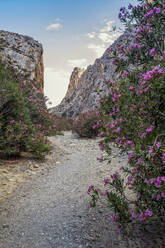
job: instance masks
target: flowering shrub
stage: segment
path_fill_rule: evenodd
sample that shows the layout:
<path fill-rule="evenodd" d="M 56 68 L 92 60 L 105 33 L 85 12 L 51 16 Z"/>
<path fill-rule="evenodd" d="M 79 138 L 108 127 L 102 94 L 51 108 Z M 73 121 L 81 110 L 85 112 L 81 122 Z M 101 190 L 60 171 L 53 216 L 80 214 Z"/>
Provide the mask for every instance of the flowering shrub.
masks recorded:
<path fill-rule="evenodd" d="M 121 7 L 119 17 L 128 29 L 132 23 L 137 31 L 131 46 L 126 48 L 120 44 L 120 49 L 113 54 L 113 61 L 116 65 L 119 77 L 116 82 L 107 82 L 110 94 L 101 101 L 102 108 L 99 113 L 106 117 L 105 122 L 100 124 L 100 134 L 104 139 L 102 142 L 102 150 L 104 149 L 109 156 L 111 151 L 108 143 L 113 142 L 124 151 L 128 153 L 128 163 L 129 165 L 104 180 L 105 191 L 101 193 L 94 186 L 90 186 L 88 192 L 92 197 L 91 206 L 95 205 L 98 198 L 102 195 L 106 197 L 115 213 L 111 216 L 111 220 L 118 223 L 119 230 L 130 222 L 143 222 L 155 219 L 160 220 L 165 214 L 165 42 L 165 32 L 163 24 L 165 20 L 165 5 L 162 0 L 157 0 L 147 3 L 141 0 L 139 5 L 135 7 L 129 5 L 128 10 Z M 130 190 L 134 193 L 134 202 L 124 193 L 126 188 Z M 132 64 L 132 70 L 128 69 L 130 64 Z M 123 180 L 123 172 L 125 176 Z M 120 62 L 122 58 L 122 65 Z"/>
<path fill-rule="evenodd" d="M 73 121 L 74 128 L 73 128 L 76 133 L 78 133 L 79 136 L 85 138 L 92 138 L 97 136 L 98 135 L 98 131 L 97 127 L 98 125 L 99 117 L 97 113 L 93 111 L 94 112 L 85 112 L 80 114 L 77 119 Z"/>
<path fill-rule="evenodd" d="M 73 130 L 73 119 L 69 118 L 61 117 L 54 115 L 54 118 L 56 127 L 56 131 L 58 132 L 62 131 L 66 131 Z"/>
<path fill-rule="evenodd" d="M 23 151 L 28 151 L 33 153 L 35 157 L 39 158 L 43 158 L 49 150 L 50 151 L 51 147 L 46 137 L 54 128 L 54 121 L 50 114 L 47 111 L 45 102 L 46 100 L 41 92 L 37 88 L 34 82 L 27 81 L 24 76 L 20 74 L 16 71 L 10 66 L 1 61 L 0 66 L 0 154 L 6 157 L 15 156 L 19 155 Z"/>

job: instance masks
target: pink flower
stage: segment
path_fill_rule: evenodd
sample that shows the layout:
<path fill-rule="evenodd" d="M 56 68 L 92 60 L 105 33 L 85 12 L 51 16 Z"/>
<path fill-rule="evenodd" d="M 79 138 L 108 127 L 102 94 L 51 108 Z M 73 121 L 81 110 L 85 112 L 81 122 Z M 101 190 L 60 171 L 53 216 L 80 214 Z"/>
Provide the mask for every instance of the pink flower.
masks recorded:
<path fill-rule="evenodd" d="M 135 87 L 134 86 L 130 86 L 129 89 L 130 91 L 135 89 Z"/>
<path fill-rule="evenodd" d="M 151 184 L 155 182 L 155 179 L 153 178 L 149 180 L 151 181 L 150 182 Z"/>
<path fill-rule="evenodd" d="M 154 193 L 153 195 L 152 193 L 152 199 L 156 198 L 155 197 Z"/>
<path fill-rule="evenodd" d="M 165 183 L 165 176 L 163 176 L 162 178 L 161 176 L 161 181 L 164 181 Z"/>
<path fill-rule="evenodd" d="M 100 144 L 100 150 L 103 151 L 104 151 L 105 148 L 103 144 Z"/>
<path fill-rule="evenodd" d="M 146 129 L 146 132 L 152 132 L 152 131 L 154 128 L 153 124 L 152 126 Z"/>
<path fill-rule="evenodd" d="M 164 198 L 165 198 L 165 192 L 161 192 L 161 197 Z"/>
<path fill-rule="evenodd" d="M 137 164 L 143 163 L 141 162 L 143 161 L 142 158 L 138 158 L 138 160 Z"/>
<path fill-rule="evenodd" d="M 148 216 L 152 216 L 152 211 L 151 211 L 147 209 L 145 212 L 145 215 Z"/>
<path fill-rule="evenodd" d="M 105 178 L 104 181 L 104 186 L 109 183 L 109 179 L 107 178 Z"/>
<path fill-rule="evenodd" d="M 152 145 L 149 150 L 149 153 L 152 157 L 152 155 L 154 151 L 154 149 Z"/>
<path fill-rule="evenodd" d="M 90 193 L 93 188 L 94 190 L 94 186 L 92 185 L 91 184 L 88 188 L 87 194 L 89 194 Z"/>
<path fill-rule="evenodd" d="M 156 8 L 155 6 L 154 10 L 155 10 L 157 14 L 159 14 L 161 9 L 160 8 Z"/>
<path fill-rule="evenodd" d="M 98 137 L 100 137 L 104 135 L 104 134 L 103 130 L 102 132 L 98 134 Z"/>
<path fill-rule="evenodd" d="M 108 193 L 108 191 L 106 189 L 104 192 L 104 195 L 107 195 Z"/>
<path fill-rule="evenodd" d="M 120 133 L 121 130 L 119 126 L 116 131 L 118 132 L 116 133 Z"/>
<path fill-rule="evenodd" d="M 149 53 L 151 55 L 153 55 L 155 51 L 155 48 L 152 48 Z"/>
<path fill-rule="evenodd" d="M 103 162 L 103 158 L 97 158 L 97 162 L 98 160 L 101 164 Z"/>
<path fill-rule="evenodd" d="M 145 132 L 141 134 L 141 137 L 145 137 L 146 136 L 146 132 Z"/>
<path fill-rule="evenodd" d="M 155 185 L 156 188 L 160 188 L 160 182 L 156 182 Z"/>
<path fill-rule="evenodd" d="M 128 73 L 126 72 L 125 71 L 122 75 L 122 78 L 126 78 L 126 77 Z"/>
<path fill-rule="evenodd" d="M 144 219 L 142 211 L 139 216 L 139 220 L 142 222 Z"/>
<path fill-rule="evenodd" d="M 161 147 L 161 143 L 160 142 L 156 142 L 156 147 L 159 148 Z"/>
<path fill-rule="evenodd" d="M 133 210 L 131 214 L 132 218 L 136 218 L 136 214 Z"/>

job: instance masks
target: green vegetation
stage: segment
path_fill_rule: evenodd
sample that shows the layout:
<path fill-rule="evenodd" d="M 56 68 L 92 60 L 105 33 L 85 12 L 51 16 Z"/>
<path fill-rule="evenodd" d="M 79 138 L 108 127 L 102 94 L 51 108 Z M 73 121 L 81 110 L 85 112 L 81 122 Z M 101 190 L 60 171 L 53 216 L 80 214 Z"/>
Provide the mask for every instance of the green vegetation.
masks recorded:
<path fill-rule="evenodd" d="M 128 154 L 128 165 L 123 168 L 104 180 L 105 190 L 98 190 L 92 185 L 89 187 L 88 192 L 92 198 L 90 206 L 95 206 L 98 199 L 104 195 L 114 212 L 111 218 L 113 222 L 117 223 L 119 231 L 125 230 L 129 223 L 146 222 L 154 220 L 161 221 L 165 214 L 165 42 L 165 32 L 164 28 L 165 18 L 165 4 L 160 0 L 155 0 L 150 3 L 141 0 L 139 5 L 134 7 L 130 4 L 127 9 L 121 7 L 119 17 L 125 25 L 127 29 L 133 24 L 136 31 L 134 39 L 129 47 L 124 47 L 121 41 L 116 51 L 112 50 L 113 56 L 113 62 L 116 66 L 116 70 L 120 77 L 115 81 L 109 81 L 105 83 L 109 86 L 109 95 L 100 100 L 101 107 L 100 112 L 101 117 L 99 127 L 99 134 L 103 139 L 100 145 L 101 150 L 106 150 L 108 158 L 111 153 L 109 145 L 112 142 Z M 126 188 L 132 191 L 135 197 L 133 202 L 125 193 Z M 130 44 L 126 37 L 125 43 Z M 132 64 L 132 70 L 127 66 Z M 123 173 L 125 176 L 123 181 Z"/>
<path fill-rule="evenodd" d="M 48 141 L 47 136 L 55 129 L 54 123 L 54 119 L 49 113 L 46 107 L 46 99 L 41 92 L 37 87 L 34 82 L 25 79 L 23 75 L 19 74 L 12 66 L 7 65 L 3 62 L 0 62 L 0 155 L 4 157 L 19 156 L 22 151 L 30 152 L 37 158 L 43 158 L 51 150 L 51 146 Z"/>

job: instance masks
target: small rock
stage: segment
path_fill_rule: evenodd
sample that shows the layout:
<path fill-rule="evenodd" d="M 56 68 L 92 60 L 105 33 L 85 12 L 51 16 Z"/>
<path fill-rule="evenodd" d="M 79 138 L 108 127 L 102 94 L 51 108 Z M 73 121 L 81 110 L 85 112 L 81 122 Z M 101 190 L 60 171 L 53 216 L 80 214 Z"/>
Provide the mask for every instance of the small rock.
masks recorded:
<path fill-rule="evenodd" d="M 2 228 L 9 228 L 9 225 L 8 224 L 4 224 L 3 223 Z"/>
<path fill-rule="evenodd" d="M 33 164 L 33 168 L 39 168 L 39 165 L 35 164 L 34 166 Z"/>

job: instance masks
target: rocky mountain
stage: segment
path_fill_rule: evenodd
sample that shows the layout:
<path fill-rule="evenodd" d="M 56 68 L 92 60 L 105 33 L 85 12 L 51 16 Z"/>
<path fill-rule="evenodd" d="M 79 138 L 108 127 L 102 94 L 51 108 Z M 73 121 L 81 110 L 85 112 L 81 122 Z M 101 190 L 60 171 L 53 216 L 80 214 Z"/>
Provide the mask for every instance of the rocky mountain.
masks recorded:
<path fill-rule="evenodd" d="M 15 33 L 0 30 L 0 59 L 6 63 L 9 63 L 20 72 L 26 76 L 26 78 L 28 78 L 32 80 L 35 79 L 36 83 L 37 84 L 39 89 L 43 91 L 44 85 L 44 76 L 43 55 L 43 50 L 42 46 L 39 42 L 34 40 L 33 38 Z"/>
<path fill-rule="evenodd" d="M 73 71 L 71 76 L 70 81 L 66 95 L 62 101 L 59 105 L 51 109 L 51 112 L 63 117 L 75 117 L 81 112 L 95 109 L 99 104 L 97 100 L 97 94 L 95 90 L 96 88 L 100 89 L 101 94 L 104 95 L 107 93 L 107 89 L 103 79 L 110 80 L 116 78 L 115 67 L 112 62 L 112 50 L 117 50 L 121 43 L 121 41 L 123 46 L 128 46 L 132 42 L 134 35 L 133 30 L 129 31 L 127 30 L 106 50 L 101 58 L 95 60 L 94 64 L 87 67 L 88 68 L 84 71 L 81 69 L 76 67 Z M 129 37 L 129 43 L 128 39 Z"/>

